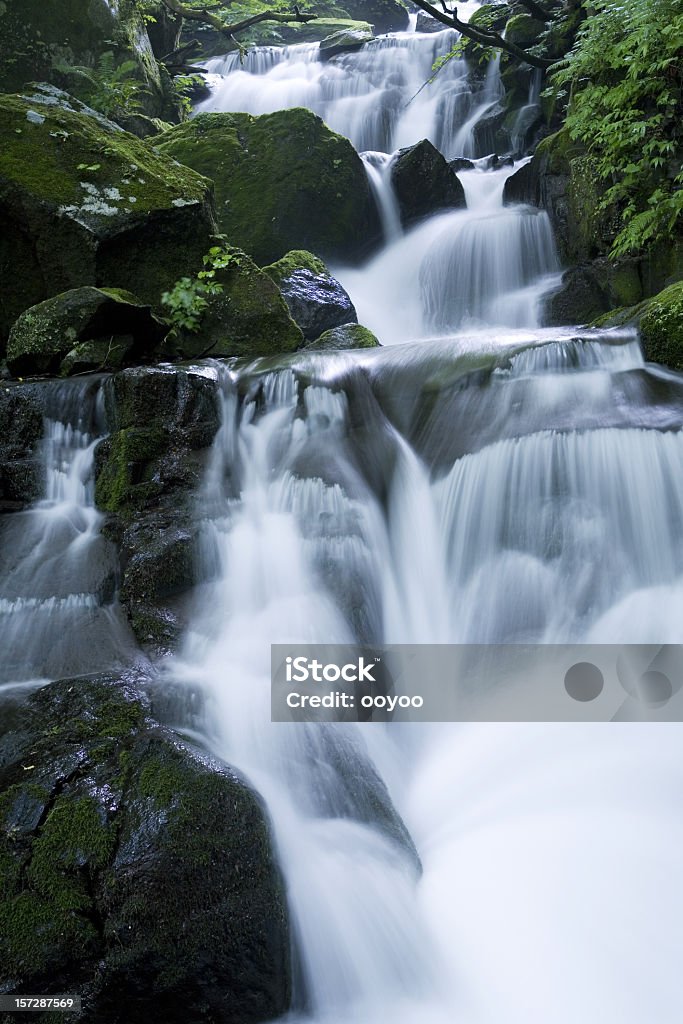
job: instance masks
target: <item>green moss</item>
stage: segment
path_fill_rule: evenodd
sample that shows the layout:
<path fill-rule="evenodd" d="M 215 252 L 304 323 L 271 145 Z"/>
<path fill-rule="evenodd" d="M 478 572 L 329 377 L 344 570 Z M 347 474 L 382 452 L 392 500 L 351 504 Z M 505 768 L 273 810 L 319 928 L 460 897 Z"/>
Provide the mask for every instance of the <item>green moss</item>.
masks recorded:
<path fill-rule="evenodd" d="M 362 349 L 379 347 L 379 342 L 372 332 L 360 324 L 350 323 L 325 331 L 317 340 L 306 347 L 310 349 L 323 350 Z"/>
<path fill-rule="evenodd" d="M 647 359 L 664 364 L 675 370 L 683 370 L 683 282 L 679 282 L 668 287 L 648 302 L 640 320 L 641 333 L 645 354 Z"/>
<path fill-rule="evenodd" d="M 149 465 L 164 451 L 167 445 L 167 433 L 161 428 L 154 427 L 138 428 L 131 427 L 119 431 L 106 442 L 106 458 L 97 476 L 95 495 L 97 506 L 105 511 L 120 513 L 129 512 L 158 493 L 160 485 L 150 479 Z"/>
<path fill-rule="evenodd" d="M 263 270 L 278 286 L 297 270 L 307 270 L 316 275 L 323 275 L 328 273 L 326 265 L 320 258 L 305 250 L 293 250 L 274 263 L 264 267 Z"/>
<path fill-rule="evenodd" d="M 569 162 L 573 157 L 582 155 L 584 151 L 582 147 L 571 139 L 567 130 L 563 129 L 542 140 L 538 145 L 535 152 L 534 161 L 544 161 L 547 171 L 552 174 L 568 174 L 570 170 Z"/>
<path fill-rule="evenodd" d="M 157 140 L 157 151 L 180 161 L 214 180 L 218 223 L 228 238 L 235 239 L 259 263 L 271 263 L 292 249 L 305 247 L 326 255 L 349 256 L 357 254 L 372 235 L 377 217 L 362 163 L 349 141 L 331 131 L 318 116 L 300 107 L 257 117 L 242 113 L 201 114 L 187 124 L 178 126 Z"/>
<path fill-rule="evenodd" d="M 541 35 L 546 30 L 546 24 L 534 18 L 529 13 L 518 13 L 508 20 L 505 27 L 505 39 L 512 43 L 527 48 L 538 43 Z"/>
<path fill-rule="evenodd" d="M 65 109 L 57 103 L 46 105 L 38 94 L 35 99 L 13 96 L 0 96 L 0 133 L 4 141 L 0 153 L 0 179 L 15 183 L 33 196 L 59 206 L 81 210 L 82 216 L 110 217 L 125 212 L 135 218 L 149 210 L 203 202 L 210 184 L 187 167 L 182 167 L 161 157 L 142 141 L 124 131 L 110 131 L 97 119 Z M 97 209 L 114 213 L 96 213 Z"/>

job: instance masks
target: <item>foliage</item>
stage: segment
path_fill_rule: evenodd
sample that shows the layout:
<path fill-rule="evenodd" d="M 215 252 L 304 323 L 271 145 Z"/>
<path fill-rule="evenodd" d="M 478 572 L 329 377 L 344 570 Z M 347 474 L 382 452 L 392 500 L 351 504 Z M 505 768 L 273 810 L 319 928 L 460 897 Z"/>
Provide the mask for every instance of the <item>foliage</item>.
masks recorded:
<path fill-rule="evenodd" d="M 208 307 L 210 298 L 223 292 L 223 286 L 215 280 L 217 272 L 237 262 L 237 256 L 225 246 L 214 246 L 203 258 L 203 269 L 194 278 L 184 277 L 178 280 L 170 291 L 163 293 L 161 301 L 169 310 L 169 319 L 173 325 L 192 332 L 197 331 L 204 313 Z"/>
<path fill-rule="evenodd" d="M 113 51 L 105 51 L 99 57 L 95 67 L 91 68 L 69 64 L 63 61 L 56 61 L 54 65 L 56 70 L 68 77 L 77 78 L 86 83 L 87 102 L 96 110 L 108 117 L 121 113 L 133 113 L 142 109 L 141 96 L 148 90 L 135 76 L 138 67 L 133 60 L 124 61 L 117 65 Z"/>
<path fill-rule="evenodd" d="M 683 132 L 681 125 L 683 89 L 683 7 L 678 0 L 633 0 L 627 6 L 613 0 L 592 0 L 594 13 L 583 23 L 573 49 L 553 74 L 553 87 L 570 91 L 567 126 L 572 138 L 584 144 L 596 161 L 597 174 L 606 186 L 601 208 L 618 207 L 622 225 L 611 250 L 614 258 L 644 250 L 669 237 L 683 217 L 683 174 L 682 170 Z"/>

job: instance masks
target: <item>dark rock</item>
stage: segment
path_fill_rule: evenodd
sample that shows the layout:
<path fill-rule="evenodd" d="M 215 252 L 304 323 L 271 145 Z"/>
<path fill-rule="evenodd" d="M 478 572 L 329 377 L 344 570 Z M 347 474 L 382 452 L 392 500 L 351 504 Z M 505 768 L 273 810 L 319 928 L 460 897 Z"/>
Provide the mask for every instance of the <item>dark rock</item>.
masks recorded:
<path fill-rule="evenodd" d="M 198 562 L 192 557 L 197 529 L 196 494 L 204 475 L 207 455 L 220 422 L 217 373 L 210 368 L 132 368 L 115 375 L 108 384 L 106 395 L 107 414 L 112 432 L 96 449 L 96 503 L 110 515 L 105 532 L 118 542 L 120 557 L 121 601 L 138 641 L 145 647 L 163 653 L 174 647 L 185 625 L 186 597 L 198 581 Z"/>
<path fill-rule="evenodd" d="M 401 31 L 407 29 L 409 24 L 409 16 L 407 8 L 398 0 L 344 0 L 342 6 L 351 18 L 368 21 L 373 25 L 376 34 Z"/>
<path fill-rule="evenodd" d="M 84 1000 L 82 1012 L 70 1014 L 75 1023 L 137 1024 L 161 1018 L 169 1024 L 199 1024 L 214 1019 L 250 1024 L 277 1017 L 288 1009 L 290 969 L 286 903 L 264 809 L 256 796 L 230 768 L 181 741 L 149 717 L 150 706 L 134 679 L 97 678 L 64 681 L 45 687 L 25 702 L 11 732 L 0 741 L 0 877 L 2 881 L 0 987 L 5 993 L 76 993 Z"/>
<path fill-rule="evenodd" d="M 396 156 L 391 168 L 391 180 L 400 210 L 403 225 L 408 226 L 442 209 L 465 207 L 466 201 L 463 186 L 445 159 L 431 143 L 426 139 L 409 148 L 400 150 Z"/>
<path fill-rule="evenodd" d="M 279 288 L 293 318 L 299 326 L 307 340 L 313 340 L 329 329 L 357 321 L 357 315 L 349 295 L 337 280 L 331 276 L 325 264 L 311 253 L 299 250 L 290 252 L 280 260 L 263 269 L 270 276 Z"/>
<path fill-rule="evenodd" d="M 461 157 L 448 161 L 448 165 L 454 173 L 463 170 L 473 170 L 475 167 L 474 161 Z"/>
<path fill-rule="evenodd" d="M 7 354 L 8 367 L 17 375 L 25 376 L 55 373 L 66 375 L 92 370 L 116 370 L 128 363 L 145 361 L 168 333 L 169 326 L 154 316 L 150 308 L 133 295 L 121 290 L 85 287 L 65 292 L 46 300 L 22 313 L 10 332 Z"/>
<path fill-rule="evenodd" d="M 372 27 L 365 29 L 344 29 L 334 33 L 324 39 L 320 42 L 319 53 L 320 60 L 326 61 L 339 54 L 347 52 L 354 52 L 373 39 Z"/>
<path fill-rule="evenodd" d="M 38 499 L 43 491 L 43 465 L 41 457 L 41 443 L 43 438 L 44 390 L 35 384 L 0 384 L 0 511 L 13 511 L 22 509 Z"/>
<path fill-rule="evenodd" d="M 484 113 L 473 127 L 473 132 L 475 151 L 482 153 L 508 153 L 511 149 L 511 142 L 510 133 L 507 127 L 508 112 L 502 103 L 497 103 Z"/>
<path fill-rule="evenodd" d="M 416 31 L 424 33 L 433 33 L 443 31 L 448 27 L 422 10 L 417 13 Z"/>
<path fill-rule="evenodd" d="M 330 131 L 321 119 L 306 109 L 294 108 L 256 117 L 243 113 L 202 114 L 166 133 L 156 144 L 160 154 L 174 158 L 208 176 L 215 182 L 219 226 L 228 238 L 235 239 L 260 264 L 272 263 L 293 249 L 307 248 L 327 258 L 358 259 L 380 235 L 379 218 L 362 162 L 349 141 Z"/>
<path fill-rule="evenodd" d="M 38 90 L 29 97 L 0 97 L 0 131 L 5 142 L 0 153 L 0 341 L 23 311 L 62 291 L 87 285 L 127 289 L 145 302 L 158 307 L 162 293 L 184 274 L 193 275 L 199 270 L 215 229 L 210 182 L 152 151 L 145 143 L 103 119 L 81 112 L 64 92 Z"/>
<path fill-rule="evenodd" d="M 306 346 L 306 350 L 329 351 L 374 348 L 379 347 L 380 343 L 374 335 L 366 328 L 356 323 L 350 323 L 326 331 L 314 342 L 310 343 Z"/>
<path fill-rule="evenodd" d="M 546 300 L 544 312 L 544 322 L 551 326 L 581 324 L 589 323 L 611 310 L 625 306 L 633 306 L 643 298 L 643 289 L 637 260 L 627 260 L 616 263 L 603 258 L 569 269 L 563 276 L 561 287 Z"/>

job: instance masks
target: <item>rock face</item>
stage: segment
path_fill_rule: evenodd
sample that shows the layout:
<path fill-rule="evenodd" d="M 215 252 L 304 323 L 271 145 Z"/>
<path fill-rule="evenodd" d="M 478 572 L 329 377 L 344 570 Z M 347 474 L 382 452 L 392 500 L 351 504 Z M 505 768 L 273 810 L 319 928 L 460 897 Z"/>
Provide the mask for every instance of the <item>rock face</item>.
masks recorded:
<path fill-rule="evenodd" d="M 120 553 L 121 601 L 138 641 L 145 647 L 161 653 L 173 647 L 183 629 L 186 596 L 198 579 L 194 555 L 199 519 L 195 503 L 197 491 L 203 478 L 208 451 L 220 423 L 217 373 L 207 367 L 194 369 L 168 367 L 127 369 L 111 378 L 106 395 L 107 418 L 112 432 L 96 449 L 96 504 L 110 515 L 104 532 L 118 544 Z"/>
<path fill-rule="evenodd" d="M 53 295 L 84 284 L 130 290 L 148 304 L 158 305 L 161 295 L 180 275 L 196 273 L 215 229 L 210 182 L 154 152 L 146 144 L 103 119 L 80 113 L 65 94 L 47 89 L 25 97 L 0 97 L 0 131 L 5 142 L 0 153 L 0 339 L 6 338 L 10 327 L 23 311 Z"/>
<path fill-rule="evenodd" d="M 44 390 L 37 384 L 3 384 L 0 388 L 0 511 L 13 511 L 21 509 L 39 498 L 43 489 L 42 463 L 40 449 L 44 431 Z"/>
<path fill-rule="evenodd" d="M 466 201 L 463 186 L 448 163 L 431 142 L 425 139 L 413 146 L 399 151 L 391 167 L 391 182 L 399 205 L 403 227 L 411 225 L 441 209 L 465 207 Z"/>
<path fill-rule="evenodd" d="M 357 321 L 357 315 L 349 295 L 338 281 L 331 275 L 322 260 L 305 251 L 296 250 L 289 253 L 280 260 L 263 269 L 268 274 L 279 288 L 293 318 L 301 329 L 305 338 L 311 340 L 318 338 L 323 332 L 335 327 Z"/>
<path fill-rule="evenodd" d="M 366 28 L 343 29 L 328 36 L 320 42 L 319 55 L 321 60 L 326 61 L 339 54 L 347 52 L 354 52 L 373 39 L 373 32 L 371 26 Z"/>
<path fill-rule="evenodd" d="M 683 371 L 683 281 L 670 286 L 650 300 L 642 313 L 640 320 L 641 338 L 646 359 L 664 364 L 675 370 Z"/>
<path fill-rule="evenodd" d="M 344 0 L 341 5 L 351 18 L 365 20 L 372 24 L 377 34 L 407 30 L 409 23 L 408 9 L 396 0 Z"/>
<path fill-rule="evenodd" d="M 168 331 L 168 326 L 153 315 L 149 306 L 142 303 L 133 295 L 122 290 L 85 287 L 65 292 L 30 308 L 21 315 L 10 332 L 7 354 L 8 367 L 18 376 L 54 373 L 65 375 L 94 369 L 106 370 L 119 369 L 125 362 L 144 361 L 162 341 Z"/>
<path fill-rule="evenodd" d="M 131 64 L 135 76 L 144 88 L 137 97 L 147 114 L 173 121 L 179 120 L 179 111 L 170 80 L 154 59 L 145 23 L 137 5 L 129 2 L 112 3 L 107 0 L 5 0 L 0 6 L 0 36 L 10 44 L 0 59 L 0 92 L 14 92 L 23 89 L 28 83 L 43 80 L 74 89 L 85 99 L 92 87 L 84 75 L 65 72 L 65 68 L 77 66 L 96 69 L 103 54 L 110 53 L 115 67 L 124 62 Z"/>
<path fill-rule="evenodd" d="M 154 1018 L 178 1024 L 222 1020 L 251 1024 L 281 1015 L 289 1006 L 289 946 L 285 900 L 263 808 L 251 790 L 229 768 L 193 749 L 151 719 L 149 703 L 131 679 L 68 680 L 43 688 L 18 709 L 15 728 L 0 741 L 0 871 L 3 899 L 0 909 L 0 986 L 4 992 L 79 993 L 84 1009 L 73 1020 L 103 1024 L 141 1024 Z"/>
<path fill-rule="evenodd" d="M 544 322 L 550 326 L 589 323 L 609 310 L 638 303 L 642 297 L 643 292 L 637 260 L 627 260 L 616 264 L 604 257 L 589 263 L 584 263 L 565 272 L 561 287 L 546 300 L 544 312 Z"/>
<path fill-rule="evenodd" d="M 448 27 L 423 11 L 419 10 L 417 16 L 416 28 L 417 32 L 430 33 L 443 31 Z"/>
<path fill-rule="evenodd" d="M 363 326 L 356 323 L 350 323 L 326 331 L 314 342 L 305 347 L 310 350 L 323 351 L 331 351 L 373 348 L 379 347 L 380 343 L 371 331 Z"/>
<path fill-rule="evenodd" d="M 176 159 L 215 181 L 217 217 L 221 231 L 238 242 L 260 264 L 272 263 L 294 248 L 307 248 L 327 258 L 358 259 L 380 234 L 379 218 L 362 163 L 349 141 L 329 130 L 322 120 L 308 110 L 296 108 L 256 117 L 243 113 L 201 114 L 188 123 L 175 127 L 155 142 L 159 154 Z"/>

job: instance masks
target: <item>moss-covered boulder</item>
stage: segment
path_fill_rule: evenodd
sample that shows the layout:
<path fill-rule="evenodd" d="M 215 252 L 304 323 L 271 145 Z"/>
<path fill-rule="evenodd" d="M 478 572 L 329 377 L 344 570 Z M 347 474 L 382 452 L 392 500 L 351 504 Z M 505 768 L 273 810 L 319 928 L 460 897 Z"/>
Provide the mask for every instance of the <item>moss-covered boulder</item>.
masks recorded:
<path fill-rule="evenodd" d="M 546 31 L 546 24 L 525 11 L 513 15 L 507 22 L 505 26 L 505 39 L 525 49 L 538 44 L 541 36 Z"/>
<path fill-rule="evenodd" d="M 639 303 L 644 294 L 638 262 L 632 259 L 613 262 L 604 257 L 594 261 L 571 268 L 564 273 L 560 287 L 547 298 L 544 307 L 543 322 L 550 326 L 582 324 L 589 323 L 610 310 Z"/>
<path fill-rule="evenodd" d="M 17 92 L 30 82 L 40 80 L 67 87 L 85 99 L 98 90 L 106 97 L 107 75 L 124 62 L 130 66 L 131 73 L 141 84 L 136 99 L 147 114 L 175 121 L 179 120 L 179 107 L 169 78 L 155 60 L 140 6 L 130 0 L 112 3 L 107 0 L 4 0 L 0 5 L 0 37 L 6 42 L 0 53 L 0 92 Z M 69 68 L 91 68 L 98 85 L 79 71 L 69 72 Z"/>
<path fill-rule="evenodd" d="M 378 339 L 365 327 L 356 323 L 350 323 L 326 331 L 314 342 L 306 346 L 307 350 L 326 351 L 332 351 L 375 348 L 380 346 Z"/>
<path fill-rule="evenodd" d="M 334 32 L 320 41 L 319 56 L 321 60 L 326 61 L 339 54 L 349 52 L 354 52 L 373 39 L 373 31 L 371 25 L 365 27 L 347 28 Z"/>
<path fill-rule="evenodd" d="M 125 363 L 139 360 L 149 356 L 167 334 L 169 326 L 153 315 L 149 306 L 144 304 L 135 296 L 123 290 L 84 287 L 62 293 L 30 308 L 21 315 L 10 332 L 7 353 L 8 366 L 18 377 L 52 373 L 68 374 L 90 370 L 119 370 Z"/>
<path fill-rule="evenodd" d="M 263 268 L 278 286 L 292 317 L 299 326 L 307 340 L 317 339 L 325 330 L 357 321 L 357 315 L 350 297 L 343 287 L 329 272 L 323 261 L 309 252 L 296 250 L 289 253 L 277 262 Z"/>
<path fill-rule="evenodd" d="M 108 1024 L 135 1024 L 160 1019 L 171 1024 L 196 1024 L 210 1020 L 252 1024 L 281 1015 L 289 1006 L 289 949 L 286 906 L 265 812 L 258 798 L 227 766 L 202 754 L 150 719 L 150 705 L 133 681 L 102 678 L 64 681 L 41 689 L 15 715 L 14 729 L 0 740 L 0 988 L 7 993 L 76 993 L 83 998 L 83 1012 L 71 1014 L 74 1021 Z"/>
<path fill-rule="evenodd" d="M 411 147 L 400 150 L 391 165 L 391 182 L 399 207 L 403 226 L 407 227 L 440 210 L 466 206 L 464 188 L 454 171 L 442 155 L 429 140 L 425 139 Z"/>
<path fill-rule="evenodd" d="M 218 222 L 223 233 L 235 240 L 260 264 L 272 263 L 294 248 L 307 248 L 327 258 L 357 260 L 380 234 L 379 218 L 362 163 L 349 141 L 331 131 L 318 116 L 300 107 L 255 117 L 245 113 L 202 113 L 190 122 L 174 128 L 156 141 L 156 150 L 161 156 L 172 157 L 215 181 Z"/>
<path fill-rule="evenodd" d="M 640 317 L 641 338 L 646 359 L 666 365 L 675 370 L 683 371 L 683 282 L 678 282 L 665 289 L 648 302 Z"/>
<path fill-rule="evenodd" d="M 0 96 L 0 132 L 4 141 L 0 151 L 0 340 L 6 338 L 10 327 L 24 310 L 60 292 L 86 284 L 130 290 L 148 304 L 158 305 L 161 295 L 180 276 L 197 272 L 215 229 L 210 182 L 152 150 L 146 144 L 102 118 L 86 113 L 65 94 L 47 87 L 25 96 Z"/>
<path fill-rule="evenodd" d="M 181 330 L 168 340 L 167 349 L 184 358 L 223 357 L 250 357 L 291 352 L 303 344 L 302 332 L 291 316 L 287 305 L 274 281 L 256 265 L 252 259 L 239 249 L 225 248 L 223 252 L 226 265 L 216 271 L 213 282 L 221 290 L 208 297 L 206 307 L 196 331 Z"/>
<path fill-rule="evenodd" d="M 374 28 L 376 34 L 406 30 L 409 24 L 409 16 L 407 7 L 398 0 L 340 0 L 340 7 L 344 9 L 352 19 L 368 21 Z"/>

